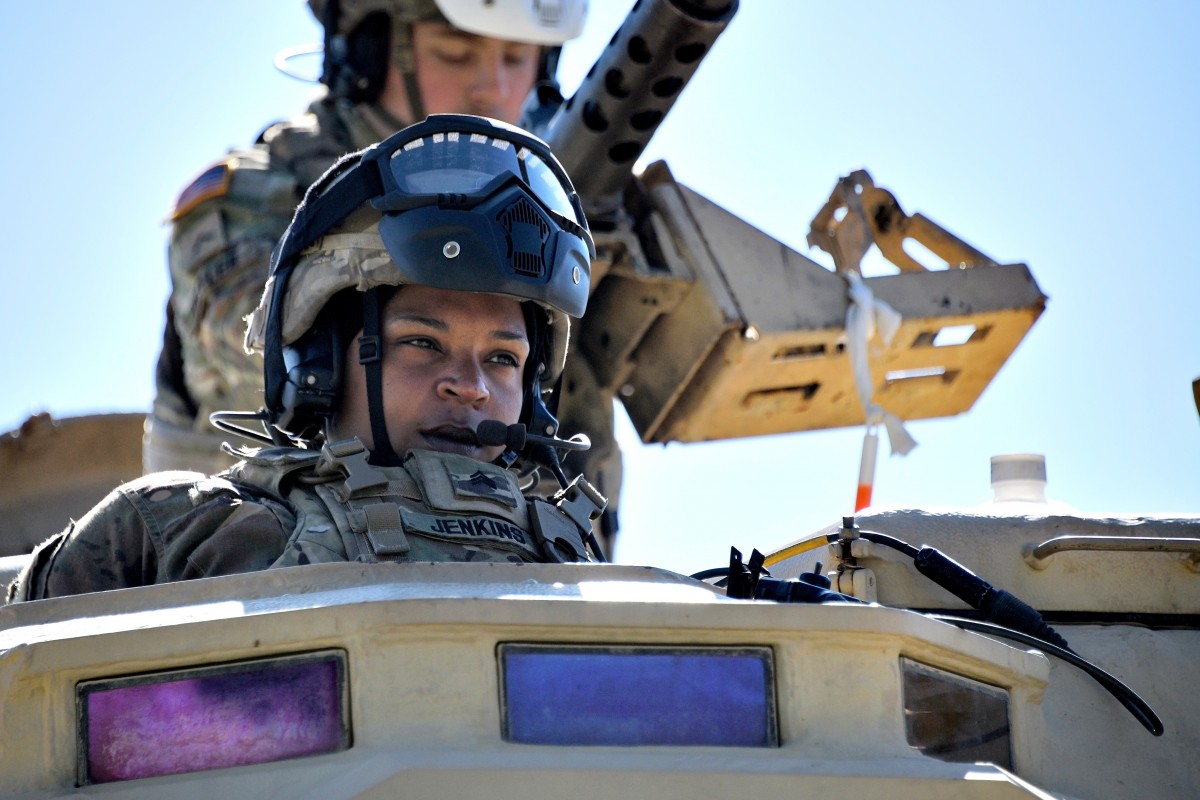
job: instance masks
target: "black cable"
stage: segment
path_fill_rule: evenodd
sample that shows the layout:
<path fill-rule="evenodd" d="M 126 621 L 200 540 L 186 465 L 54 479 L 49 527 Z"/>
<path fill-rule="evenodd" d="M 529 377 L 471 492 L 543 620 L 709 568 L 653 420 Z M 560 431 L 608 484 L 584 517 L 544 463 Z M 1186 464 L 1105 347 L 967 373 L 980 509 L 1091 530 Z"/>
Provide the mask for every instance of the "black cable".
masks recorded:
<path fill-rule="evenodd" d="M 897 550 L 914 559 L 919 555 L 920 551 L 919 549 L 901 540 L 879 533 L 865 530 L 859 532 L 860 537 L 869 541 L 887 546 Z M 830 540 L 835 541 L 839 538 L 840 534 L 831 534 Z"/>
<path fill-rule="evenodd" d="M 223 431 L 234 434 L 255 442 L 270 445 L 281 445 L 270 436 L 232 423 L 236 420 L 255 421 L 262 422 L 265 427 L 268 416 L 265 410 L 257 412 L 243 412 L 225 411 L 211 412 L 209 419 L 211 424 Z"/>
<path fill-rule="evenodd" d="M 566 489 L 570 482 L 561 466 L 557 453 L 551 446 L 543 444 L 529 444 L 528 449 L 531 459 L 550 470 L 559 483 L 561 488 Z"/>
<path fill-rule="evenodd" d="M 531 444 L 528 448 L 531 459 L 549 468 L 564 489 L 568 488 L 569 481 L 562 468 L 557 452 L 550 445 L 542 444 Z M 607 564 L 608 560 L 593 530 L 589 527 L 583 534 L 587 544 L 599 562 Z"/>
<path fill-rule="evenodd" d="M 1161 736 L 1164 730 L 1163 724 L 1152 708 L 1131 689 L 1117 678 L 1073 652 L 1056 633 L 1043 623 L 1041 627 L 1053 635 L 1051 640 L 998 624 L 948 615 L 924 612 L 914 612 L 964 629 L 1010 639 L 1035 647 L 1060 658 L 1087 673 L 1111 694 L 1153 735 Z M 750 587 L 738 596 L 771 599 L 781 602 L 825 602 L 831 600 L 858 600 L 808 586 L 800 581 L 782 581 L 762 577 L 768 573 L 754 574 L 753 568 L 757 562 L 752 562 Z M 917 549 L 899 540 L 880 534 L 861 532 L 863 538 L 895 547 L 903 552 L 925 556 L 932 548 Z M 735 565 L 740 565 L 740 554 L 734 548 L 730 567 L 712 568 L 690 576 L 697 580 L 735 573 Z M 985 613 L 992 610 L 986 607 L 987 595 L 1001 595 L 1025 606 L 1009 594 L 980 581 L 986 589 L 978 590 L 984 598 Z M 942 557 L 950 565 L 957 566 L 952 560 Z M 766 581 L 771 583 L 763 590 L 759 589 Z M 971 579 L 976 577 L 962 568 Z M 972 583 L 972 589 L 979 589 Z"/>
<path fill-rule="evenodd" d="M 983 612 L 984 616 L 999 624 L 1021 631 L 1069 650 L 1069 645 L 1065 639 L 1046 623 L 1038 611 L 1007 591 L 995 587 L 935 548 L 928 546 L 917 548 L 901 540 L 877 532 L 861 530 L 858 535 L 863 539 L 893 548 L 910 557 L 918 571 L 972 607 Z M 831 534 L 831 541 L 837 541 L 840 534 Z"/>
<path fill-rule="evenodd" d="M 1148 704 L 1121 681 L 1075 653 L 1064 639 L 1045 622 L 1038 611 L 1005 590 L 997 589 L 941 552 L 929 546 L 917 548 L 901 540 L 877 532 L 858 530 L 859 537 L 897 550 L 912 558 L 918 571 L 996 622 L 987 622 L 931 613 L 925 615 L 966 629 L 1012 639 L 1034 646 L 1059 657 L 1090 675 L 1108 691 L 1156 737 L 1163 734 L 1162 722 Z M 853 527 L 853 518 L 844 518 L 843 530 Z M 843 539 L 839 531 L 829 536 L 830 543 Z"/>
<path fill-rule="evenodd" d="M 1058 657 L 1082 670 L 1098 682 L 1111 694 L 1149 731 L 1156 736 L 1162 736 L 1164 729 L 1163 724 L 1152 708 L 1131 689 L 1117 678 L 1068 649 L 1025 633 L 992 623 L 940 614 L 925 614 L 931 618 L 952 624 L 964 629 L 1015 640 L 1035 647 Z"/>

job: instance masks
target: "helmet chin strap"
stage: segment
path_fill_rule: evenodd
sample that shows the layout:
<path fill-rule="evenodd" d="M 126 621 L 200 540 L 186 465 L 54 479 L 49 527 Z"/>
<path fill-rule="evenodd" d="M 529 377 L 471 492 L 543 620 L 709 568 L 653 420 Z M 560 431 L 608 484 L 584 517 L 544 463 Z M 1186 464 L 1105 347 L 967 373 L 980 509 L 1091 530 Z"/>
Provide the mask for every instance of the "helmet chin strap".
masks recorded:
<path fill-rule="evenodd" d="M 378 287 L 363 292 L 363 330 L 359 345 L 359 362 L 365 370 L 368 407 L 373 444 L 369 462 L 378 466 L 398 466 L 402 462 L 391 444 L 386 425 L 382 392 L 382 354 L 381 320 L 382 304 Z"/>
<path fill-rule="evenodd" d="M 414 69 L 402 72 L 410 111 L 413 122 L 419 122 L 427 117 L 421 97 L 420 91 L 417 80 L 414 63 Z"/>
<path fill-rule="evenodd" d="M 411 22 L 405 23 L 401 22 L 393 24 L 391 45 L 395 48 L 399 47 L 407 51 L 407 58 L 398 57 L 399 50 L 394 50 L 391 62 L 401 76 L 407 97 L 410 121 L 397 126 L 396 130 L 423 121 L 427 116 L 417 79 L 417 58 L 415 50 L 415 25 Z M 391 121 L 395 120 L 394 114 L 387 117 Z"/>
<path fill-rule="evenodd" d="M 530 358 L 527 368 L 525 395 L 521 418 L 531 434 L 543 437 L 553 437 L 557 435 L 559 423 L 542 390 L 542 382 L 547 376 L 546 362 L 549 349 L 549 335 L 545 322 L 544 311 L 532 302 L 524 302 L 522 306 L 531 347 Z M 526 457 L 551 469 L 558 478 L 562 474 L 555 449 L 542 445 L 528 444 L 524 450 Z M 552 405 L 557 405 L 557 399 L 560 395 L 562 378 L 560 373 L 550 395 Z M 520 454 L 507 450 L 504 456 L 515 460 Z"/>
<path fill-rule="evenodd" d="M 368 462 L 378 466 L 398 466 L 403 462 L 391 444 L 387 429 L 383 402 L 382 357 L 382 310 L 386 300 L 379 286 L 362 293 L 363 327 L 359 343 L 359 361 L 365 373 L 368 408 L 373 445 Z M 546 331 L 537 318 L 541 311 L 532 302 L 524 302 L 521 307 L 532 346 L 522 415 L 530 431 L 541 436 L 555 436 L 559 423 L 542 396 L 541 380 L 545 373 Z M 511 466 L 521 454 L 507 448 L 495 461 L 506 467 Z M 562 388 L 560 375 L 553 396 Z M 552 449 L 546 448 L 555 462 L 557 458 Z"/>

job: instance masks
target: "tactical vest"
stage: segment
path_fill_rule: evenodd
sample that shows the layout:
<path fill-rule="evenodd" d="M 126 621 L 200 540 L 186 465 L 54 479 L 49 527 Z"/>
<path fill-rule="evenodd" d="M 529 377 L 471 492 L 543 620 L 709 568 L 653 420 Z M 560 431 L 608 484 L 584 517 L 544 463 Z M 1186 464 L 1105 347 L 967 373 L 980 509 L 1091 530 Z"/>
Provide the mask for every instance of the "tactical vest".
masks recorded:
<path fill-rule="evenodd" d="M 367 463 L 367 449 L 356 439 L 326 444 L 320 453 L 291 449 L 264 450 L 248 457 L 234 469 L 234 476 L 283 496 L 296 510 L 297 522 L 285 550 L 272 566 L 288 566 L 335 561 L 385 562 L 440 561 L 562 562 L 591 560 L 584 543 L 606 502 L 582 477 L 549 499 L 523 496 L 515 474 L 496 465 L 457 455 L 424 450 L 411 450 L 401 467 L 379 467 Z"/>

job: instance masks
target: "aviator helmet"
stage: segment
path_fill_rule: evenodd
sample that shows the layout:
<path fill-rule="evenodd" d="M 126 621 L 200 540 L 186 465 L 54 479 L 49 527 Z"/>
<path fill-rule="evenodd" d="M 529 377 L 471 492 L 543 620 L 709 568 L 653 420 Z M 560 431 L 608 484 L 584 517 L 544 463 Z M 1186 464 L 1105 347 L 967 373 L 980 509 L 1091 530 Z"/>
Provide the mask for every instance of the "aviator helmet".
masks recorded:
<path fill-rule="evenodd" d="M 552 436 L 558 426 L 543 400 L 542 386 L 553 386 L 565 364 L 570 317 L 581 317 L 588 297 L 594 246 L 579 200 L 565 171 L 543 141 L 512 125 L 479 116 L 441 114 L 401 130 L 384 141 L 343 158 L 309 189 L 272 257 L 271 274 L 247 332 L 247 349 L 264 355 L 265 423 L 275 443 L 307 446 L 324 438 L 327 424 L 340 405 L 345 353 L 354 336 L 362 332 L 358 356 L 365 369 L 375 464 L 395 463 L 382 409 L 379 313 L 395 288 L 408 284 L 505 295 L 523 302 L 531 349 L 525 373 L 521 423 Z"/>
<path fill-rule="evenodd" d="M 562 44 L 580 35 L 587 12 L 587 0 L 307 0 L 312 13 L 324 29 L 324 61 L 321 80 L 335 96 L 346 97 L 354 102 L 375 102 L 383 87 L 389 63 L 394 63 L 405 82 L 405 86 L 415 120 L 426 116 L 416 81 L 411 26 L 416 22 L 432 21 L 445 23 L 469 33 L 542 46 L 537 82 L 557 86 L 555 75 Z"/>

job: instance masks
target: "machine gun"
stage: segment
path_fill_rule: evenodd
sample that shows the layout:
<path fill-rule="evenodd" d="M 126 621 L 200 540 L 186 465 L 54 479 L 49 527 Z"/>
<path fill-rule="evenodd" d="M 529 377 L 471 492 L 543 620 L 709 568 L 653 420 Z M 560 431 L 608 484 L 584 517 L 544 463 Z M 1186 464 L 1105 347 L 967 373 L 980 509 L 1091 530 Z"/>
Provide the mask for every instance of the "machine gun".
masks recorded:
<path fill-rule="evenodd" d="M 612 421 L 586 418 L 597 396 L 619 396 L 644 442 L 691 442 L 864 424 L 866 414 L 852 366 L 853 342 L 847 333 L 848 281 L 874 243 L 900 274 L 864 278 L 865 287 L 899 314 L 901 322 L 891 342 L 871 342 L 872 403 L 902 419 L 948 416 L 968 411 L 1041 313 L 1046 299 L 1024 264 L 1001 265 L 921 214 L 905 215 L 895 198 L 860 170 L 842 179 L 813 222 L 808 242 L 834 255 L 833 271 L 784 245 L 675 180 L 663 161 L 634 174 L 633 165 L 737 9 L 737 0 L 660 0 L 637 3 L 570 100 L 548 102 L 530 118 L 547 120 L 539 129 L 570 173 L 591 220 L 598 250 L 588 311 L 566 379 L 560 410 L 589 433 Z M 903 248 L 910 240 L 946 262 L 928 267 Z"/>
<path fill-rule="evenodd" d="M 738 10 L 738 0 L 661 0 L 637 3 L 586 76 L 576 93 L 556 110 L 542 135 L 572 177 L 590 219 L 602 228 L 620 208 L 622 194 L 632 177 L 632 167 L 717 39 Z"/>

